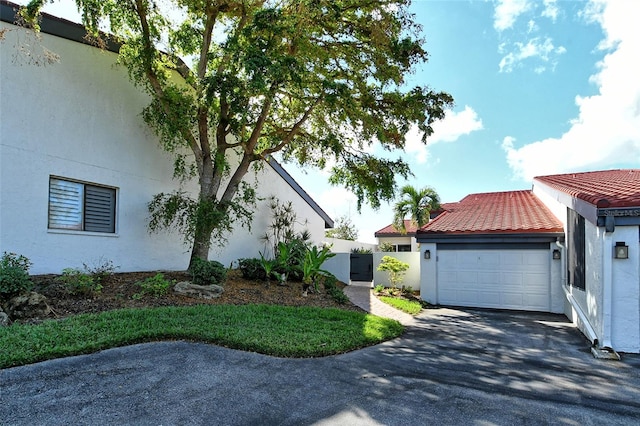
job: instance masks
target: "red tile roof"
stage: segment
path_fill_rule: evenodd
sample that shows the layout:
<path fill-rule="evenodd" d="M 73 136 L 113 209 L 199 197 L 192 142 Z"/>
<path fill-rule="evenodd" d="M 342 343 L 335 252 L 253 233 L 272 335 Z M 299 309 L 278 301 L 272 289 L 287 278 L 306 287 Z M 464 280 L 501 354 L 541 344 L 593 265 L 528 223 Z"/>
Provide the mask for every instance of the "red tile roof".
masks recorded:
<path fill-rule="evenodd" d="M 401 235 L 401 232 L 392 224 L 391 224 L 375 232 L 375 237 L 382 236 L 394 236 Z M 404 223 L 407 235 L 412 235 L 416 233 L 417 227 L 412 224 L 411 220 L 404 220 Z"/>
<path fill-rule="evenodd" d="M 539 181 L 550 187 L 566 193 L 601 208 L 632 207 L 640 206 L 640 169 L 621 169 L 612 170 L 552 175 L 535 177 L 533 181 Z"/>
<path fill-rule="evenodd" d="M 420 230 L 418 234 L 477 234 L 500 233 L 563 233 L 563 225 L 530 190 L 517 191 L 470 194 L 457 203 L 453 203 L 447 206 L 447 211 L 436 218 Z"/>

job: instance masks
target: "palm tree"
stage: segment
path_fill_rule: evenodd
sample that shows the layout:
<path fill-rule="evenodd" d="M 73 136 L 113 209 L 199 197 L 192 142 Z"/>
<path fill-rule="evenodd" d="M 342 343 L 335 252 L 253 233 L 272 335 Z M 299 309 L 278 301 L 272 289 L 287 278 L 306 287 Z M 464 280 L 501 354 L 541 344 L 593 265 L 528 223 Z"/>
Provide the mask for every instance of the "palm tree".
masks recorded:
<path fill-rule="evenodd" d="M 400 195 L 400 200 L 395 204 L 394 211 L 394 227 L 402 233 L 406 233 L 405 219 L 408 215 L 412 224 L 419 228 L 425 225 L 429 222 L 431 210 L 437 210 L 440 206 L 440 198 L 436 191 L 431 187 L 425 187 L 419 190 L 410 185 L 407 185 L 401 188 Z"/>

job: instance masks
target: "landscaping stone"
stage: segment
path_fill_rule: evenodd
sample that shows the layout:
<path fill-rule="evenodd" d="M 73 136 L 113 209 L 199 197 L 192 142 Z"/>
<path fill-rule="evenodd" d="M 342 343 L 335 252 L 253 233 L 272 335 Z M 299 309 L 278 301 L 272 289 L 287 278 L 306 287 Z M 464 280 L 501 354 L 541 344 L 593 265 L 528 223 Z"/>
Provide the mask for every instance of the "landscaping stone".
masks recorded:
<path fill-rule="evenodd" d="M 187 281 L 183 281 L 176 284 L 175 283 L 174 290 L 175 293 L 195 298 L 211 299 L 220 297 L 224 290 L 223 286 L 216 285 L 200 286 Z"/>
<path fill-rule="evenodd" d="M 48 316 L 51 312 L 51 309 L 47 302 L 47 298 L 39 293 L 34 292 L 30 292 L 12 298 L 8 301 L 5 308 L 7 309 L 10 318 L 14 319 L 19 319 Z"/>
<path fill-rule="evenodd" d="M 9 318 L 7 314 L 0 308 L 0 327 L 4 327 L 9 325 Z"/>

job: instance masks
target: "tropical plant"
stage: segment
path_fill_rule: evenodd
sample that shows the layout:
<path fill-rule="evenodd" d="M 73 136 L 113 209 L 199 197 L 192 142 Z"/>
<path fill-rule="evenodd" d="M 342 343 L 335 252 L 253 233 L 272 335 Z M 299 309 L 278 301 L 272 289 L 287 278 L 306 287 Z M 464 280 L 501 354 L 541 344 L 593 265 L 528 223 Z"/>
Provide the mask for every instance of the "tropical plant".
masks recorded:
<path fill-rule="evenodd" d="M 268 287 L 270 284 L 270 280 L 273 275 L 273 272 L 276 266 L 275 260 L 266 258 L 261 252 L 259 252 L 260 258 L 260 264 L 264 272 L 265 280 Z"/>
<path fill-rule="evenodd" d="M 323 169 L 331 161 L 330 182 L 344 186 L 356 194 L 358 210 L 365 201 L 377 208 L 394 197 L 396 178 L 407 178 L 411 173 L 405 160 L 373 156 L 368 148 L 375 143 L 385 150 L 403 150 L 408 131 L 419 130 L 423 144 L 433 132 L 432 124 L 443 117 L 454 101 L 449 94 L 432 90 L 428 85 L 411 87 L 405 77 L 427 60 L 419 27 L 409 9 L 409 0 L 345 0 L 338 2 L 307 0 L 257 1 L 234 0 L 100 1 L 75 0 L 90 40 L 106 46 L 102 29 L 109 28 L 109 37 L 120 44 L 119 63 L 127 67 L 131 82 L 149 95 L 150 103 L 142 112 L 143 120 L 157 132 L 163 149 L 175 156 L 174 176 L 182 180 L 196 179 L 200 187 L 196 195 L 181 191 L 157 194 L 149 204 L 150 231 L 177 227 L 191 247 L 190 267 L 196 258 L 207 260 L 213 238 L 220 244 L 238 222 L 250 227 L 256 200 L 255 188 L 243 179 L 254 168 L 269 162 L 272 154 L 280 152 L 283 159 L 307 168 Z M 18 12 L 26 25 L 38 30 L 39 10 L 50 0 L 33 0 Z M 187 67 L 181 57 L 194 62 Z"/>
<path fill-rule="evenodd" d="M 313 246 L 306 251 L 303 266 L 302 264 L 303 278 L 303 295 L 306 295 L 309 288 L 313 283 L 315 291 L 318 291 L 318 286 L 316 280 L 318 276 L 332 276 L 332 274 L 325 270 L 321 269 L 322 264 L 328 259 L 335 256 L 335 253 L 331 252 L 329 247 L 323 247 L 319 250 L 317 246 Z"/>
<path fill-rule="evenodd" d="M 430 212 L 439 208 L 440 204 L 440 198 L 436 191 L 430 187 L 425 187 L 419 190 L 410 185 L 407 185 L 401 188 L 399 201 L 397 201 L 394 207 L 394 217 L 393 221 L 394 227 L 402 233 L 406 233 L 405 219 L 408 217 L 411 222 L 415 227 L 420 228 L 428 223 L 430 218 Z"/>
<path fill-rule="evenodd" d="M 391 256 L 383 256 L 379 265 L 377 269 L 379 271 L 387 271 L 389 274 L 389 279 L 391 286 L 395 289 L 403 281 L 405 273 L 409 268 L 409 264 L 401 261 L 398 259 Z"/>
<path fill-rule="evenodd" d="M 372 249 L 368 248 L 360 247 L 358 248 L 353 248 L 351 249 L 351 253 L 356 254 L 371 254 L 373 253 Z"/>

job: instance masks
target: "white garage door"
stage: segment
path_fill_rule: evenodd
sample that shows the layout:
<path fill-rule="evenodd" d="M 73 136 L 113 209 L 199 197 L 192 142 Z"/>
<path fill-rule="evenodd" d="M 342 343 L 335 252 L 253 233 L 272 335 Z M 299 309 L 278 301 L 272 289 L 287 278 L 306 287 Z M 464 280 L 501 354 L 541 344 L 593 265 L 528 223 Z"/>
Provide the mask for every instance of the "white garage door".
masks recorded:
<path fill-rule="evenodd" d="M 530 249 L 513 249 L 505 250 L 439 250 L 437 260 L 437 291 L 438 303 L 444 305 L 538 311 L 550 312 L 550 256 L 548 250 Z"/>

